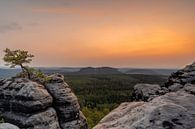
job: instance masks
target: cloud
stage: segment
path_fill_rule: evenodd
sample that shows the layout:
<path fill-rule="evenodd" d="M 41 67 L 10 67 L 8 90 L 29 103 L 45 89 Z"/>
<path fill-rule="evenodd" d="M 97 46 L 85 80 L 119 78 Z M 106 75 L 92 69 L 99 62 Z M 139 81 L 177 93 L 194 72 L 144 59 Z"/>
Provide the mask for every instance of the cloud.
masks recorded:
<path fill-rule="evenodd" d="M 11 22 L 13 23 L 4 24 L 0 25 L 0 33 L 5 33 L 10 31 L 21 30 L 22 29 L 22 25 L 21 27 L 18 23 L 15 22 Z"/>
<path fill-rule="evenodd" d="M 49 7 L 47 8 L 35 8 L 31 10 L 34 12 L 41 13 L 56 14 L 69 14 L 73 15 L 88 16 L 98 17 L 101 16 L 105 16 L 111 13 L 107 10 L 103 9 L 99 10 L 100 9 L 95 9 L 79 8 L 73 7 L 69 8 L 63 7 Z"/>

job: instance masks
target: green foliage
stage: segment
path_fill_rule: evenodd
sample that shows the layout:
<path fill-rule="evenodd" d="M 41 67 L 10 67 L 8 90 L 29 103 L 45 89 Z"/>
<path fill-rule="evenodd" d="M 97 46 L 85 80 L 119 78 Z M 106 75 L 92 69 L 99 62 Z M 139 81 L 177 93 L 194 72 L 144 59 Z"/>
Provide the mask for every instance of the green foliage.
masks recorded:
<path fill-rule="evenodd" d="M 0 123 L 4 123 L 4 121 L 2 117 L 0 115 Z"/>
<path fill-rule="evenodd" d="M 31 62 L 32 61 L 31 57 L 32 58 L 35 56 L 33 55 L 28 53 L 28 51 L 20 50 L 11 50 L 7 48 L 4 50 L 5 54 L 3 60 L 8 64 L 5 64 L 11 67 L 9 68 L 15 68 L 13 67 L 19 66 L 21 67 L 23 72 L 25 73 L 25 71 L 30 79 L 30 76 L 29 71 L 27 66 L 24 66 L 24 64 L 27 64 Z"/>
<path fill-rule="evenodd" d="M 34 68 L 28 68 L 28 70 L 31 76 L 32 81 L 33 79 L 36 80 L 38 79 L 41 83 L 45 83 L 51 80 L 51 77 L 48 76 L 44 74 L 41 70 L 37 70 Z"/>
<path fill-rule="evenodd" d="M 116 75 L 65 75 L 65 79 L 68 84 L 69 84 L 74 92 L 77 96 L 83 112 L 87 119 L 90 128 L 94 127 L 101 119 L 120 104 L 120 103 L 125 102 L 131 101 L 132 96 L 133 86 L 138 83 L 146 83 L 161 84 L 166 81 L 167 77 L 166 76 L 150 75 L 135 75 L 120 74 Z"/>
<path fill-rule="evenodd" d="M 11 50 L 7 48 L 4 50 L 5 54 L 5 55 L 3 59 L 3 60 L 8 63 L 5 65 L 9 65 L 12 69 L 13 68 L 16 66 L 20 66 L 27 63 L 29 63 L 33 60 L 30 58 L 34 57 L 33 55 L 29 54 L 28 55 L 28 51 L 20 50 Z"/>
<path fill-rule="evenodd" d="M 93 108 L 93 109 L 86 107 L 85 106 L 82 110 L 82 111 L 85 115 L 87 119 L 88 124 L 90 128 L 94 127 L 99 121 L 100 120 L 106 115 L 110 112 L 110 110 L 106 108 L 105 108 L 101 110 L 96 109 L 98 108 Z"/>
<path fill-rule="evenodd" d="M 3 59 L 7 64 L 5 64 L 11 67 L 9 68 L 15 68 L 13 67 L 19 66 L 21 67 L 23 72 L 18 75 L 18 76 L 23 77 L 28 77 L 29 79 L 38 81 L 43 83 L 49 81 L 50 79 L 49 77 L 45 75 L 39 70 L 37 70 L 33 68 L 27 67 L 29 66 L 24 66 L 24 64 L 27 64 L 31 62 L 33 57 L 35 56 L 33 55 L 28 53 L 28 51 L 20 50 L 11 50 L 7 48 L 6 49 L 5 51 L 4 49 L 5 55 Z"/>

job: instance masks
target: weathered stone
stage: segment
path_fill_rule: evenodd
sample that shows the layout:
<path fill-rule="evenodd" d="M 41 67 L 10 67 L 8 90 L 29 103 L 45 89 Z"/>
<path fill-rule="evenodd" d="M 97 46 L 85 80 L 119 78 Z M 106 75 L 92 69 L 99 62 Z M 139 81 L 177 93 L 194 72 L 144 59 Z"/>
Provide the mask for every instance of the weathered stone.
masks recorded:
<path fill-rule="evenodd" d="M 18 127 L 9 123 L 4 123 L 0 124 L 0 129 L 20 129 Z"/>
<path fill-rule="evenodd" d="M 86 123 L 86 119 L 84 115 L 83 115 L 81 111 L 79 114 L 79 119 L 78 119 L 64 123 L 61 123 L 63 128 L 64 129 L 88 129 L 88 125 Z"/>
<path fill-rule="evenodd" d="M 183 85 L 179 84 L 180 83 L 176 83 L 168 87 L 169 91 L 174 92 L 179 90 L 183 88 Z"/>
<path fill-rule="evenodd" d="M 2 115 L 7 122 L 12 123 L 16 125 L 22 129 L 60 129 L 56 112 L 53 108 L 50 108 L 41 112 L 37 112 L 36 114 L 28 114 L 13 112 L 3 112 Z"/>
<path fill-rule="evenodd" d="M 190 129 L 195 128 L 195 96 L 187 93 L 183 91 L 177 91 L 179 92 L 168 93 L 165 95 L 158 97 L 147 103 L 139 102 L 134 102 L 121 104 L 120 106 L 113 111 L 100 121 L 100 123 L 93 129 Z"/>
<path fill-rule="evenodd" d="M 195 85 L 191 84 L 187 84 L 184 86 L 184 90 L 189 93 L 195 95 Z"/>
<path fill-rule="evenodd" d="M 0 87 L 0 108 L 6 111 L 12 111 L 23 112 L 28 113 L 46 109 L 47 108 L 52 105 L 52 102 L 53 100 L 51 96 L 44 87 L 44 86 L 39 84 L 35 82 L 33 82 L 27 79 L 17 78 L 11 80 L 6 82 L 2 85 Z"/>
<path fill-rule="evenodd" d="M 68 85 L 64 81 L 64 77 L 58 74 L 50 76 L 48 82 L 43 85 L 38 80 L 38 83 L 27 79 L 21 78 L 11 78 L 5 79 L 0 81 L 0 112 L 5 121 L 16 125 L 22 129 L 89 129 L 85 118 L 80 110 L 80 107 L 76 96 L 72 92 Z"/>
<path fill-rule="evenodd" d="M 134 87 L 134 94 L 135 100 L 150 101 L 145 103 L 141 102 L 134 102 L 121 104 L 121 105 L 106 116 L 100 122 L 94 129 L 191 129 L 195 128 L 195 73 L 194 75 L 195 67 L 195 63 L 188 66 L 181 70 L 179 70 L 171 75 L 166 83 L 160 87 L 161 86 L 155 85 L 143 84 L 139 84 Z M 133 106 L 137 104 L 139 106 Z"/>
<path fill-rule="evenodd" d="M 137 100 L 148 101 L 162 94 L 164 94 L 164 92 L 159 85 L 153 84 L 138 84 L 134 86 L 134 89 L 133 94 L 134 100 Z"/>
<path fill-rule="evenodd" d="M 183 71 L 187 71 L 187 72 L 191 71 L 195 71 L 195 62 L 190 65 L 187 65 L 183 70 Z"/>
<path fill-rule="evenodd" d="M 187 83 L 194 83 L 195 85 L 195 62 L 192 64 L 187 66 L 183 69 L 179 70 L 171 75 L 168 80 L 165 84 L 166 87 L 170 87 L 168 86 L 175 84 L 173 83 L 178 83 L 184 85 Z"/>
<path fill-rule="evenodd" d="M 51 93 L 54 99 L 54 108 L 56 109 L 58 116 L 60 124 L 62 128 L 63 129 L 71 128 L 79 127 L 83 128 L 88 126 L 87 125 L 86 120 L 80 120 L 81 117 L 80 108 L 77 98 L 71 90 L 69 86 L 64 81 L 64 80 L 63 76 L 56 74 L 58 75 L 54 75 L 50 76 L 51 79 L 46 85 L 47 90 Z M 75 123 L 73 124 L 71 123 Z M 72 125 L 72 127 L 70 126 Z"/>

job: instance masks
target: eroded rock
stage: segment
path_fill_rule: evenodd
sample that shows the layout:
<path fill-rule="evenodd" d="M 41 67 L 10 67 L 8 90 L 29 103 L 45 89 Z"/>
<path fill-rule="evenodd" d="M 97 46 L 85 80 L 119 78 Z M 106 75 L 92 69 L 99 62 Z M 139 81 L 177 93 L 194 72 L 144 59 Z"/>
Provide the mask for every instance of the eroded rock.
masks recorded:
<path fill-rule="evenodd" d="M 51 80 L 46 84 L 47 91 L 48 90 L 53 97 L 54 99 L 54 107 L 56 110 L 58 115 L 60 126 L 61 124 L 62 129 L 76 129 L 83 128 L 83 129 L 87 128 L 87 123 L 85 118 L 81 112 L 80 111 L 80 107 L 77 98 L 71 90 L 67 83 L 64 82 L 64 77 L 58 74 L 56 75 L 54 75 L 50 76 Z"/>
<path fill-rule="evenodd" d="M 16 125 L 22 129 L 89 129 L 87 124 L 86 119 L 81 112 L 80 109 L 77 98 L 72 92 L 68 85 L 64 81 L 64 76 L 57 74 L 51 76 L 48 82 L 44 85 L 38 83 L 27 79 L 21 78 L 11 78 L 0 81 L 0 112 L 5 121 Z"/>
<path fill-rule="evenodd" d="M 194 129 L 195 127 L 195 63 L 191 64 L 193 65 L 188 65 L 183 69 L 176 72 L 171 75 L 168 80 L 165 84 L 161 86 L 157 85 L 145 84 L 137 84 L 134 88 L 134 100 L 141 102 L 135 102 L 124 103 L 110 113 L 100 121 L 98 125 L 93 128 L 96 129 Z M 147 101 L 143 103 L 142 101 Z"/>
<path fill-rule="evenodd" d="M 195 61 L 193 64 L 189 65 L 188 65 L 183 69 L 179 70 L 171 75 L 168 80 L 165 84 L 165 87 L 170 87 L 168 86 L 175 84 L 173 83 L 178 83 L 184 85 L 188 83 L 190 83 L 195 84 Z"/>
<path fill-rule="evenodd" d="M 100 122 L 94 129 L 148 129 L 191 129 L 195 127 L 195 96 L 187 93 L 183 91 L 177 91 L 179 92 L 168 93 L 165 95 L 158 97 L 154 98 L 152 101 L 148 102 L 134 102 L 126 103 L 122 104 L 103 119 Z"/>
<path fill-rule="evenodd" d="M 138 84 L 134 86 L 134 89 L 133 94 L 134 100 L 138 101 L 142 100 L 140 101 L 147 101 L 151 100 L 156 97 L 166 93 L 168 91 L 166 90 L 161 88 L 160 85 L 154 84 Z"/>
<path fill-rule="evenodd" d="M 44 86 L 39 84 L 35 82 L 33 82 L 27 79 L 19 78 L 13 78 L 2 82 L 2 84 L 0 87 L 0 107 L 5 111 L 11 111 L 27 113 L 31 113 L 38 111 L 43 110 L 51 106 L 53 101 L 53 99 L 52 97 L 47 91 L 44 87 Z"/>

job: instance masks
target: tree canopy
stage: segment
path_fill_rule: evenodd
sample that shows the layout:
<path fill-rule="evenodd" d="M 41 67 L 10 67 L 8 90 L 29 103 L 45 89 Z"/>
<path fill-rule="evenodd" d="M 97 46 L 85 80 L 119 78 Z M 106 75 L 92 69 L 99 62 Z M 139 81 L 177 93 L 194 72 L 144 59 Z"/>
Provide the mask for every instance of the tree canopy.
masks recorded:
<path fill-rule="evenodd" d="M 21 67 L 23 72 L 25 73 L 25 72 L 27 73 L 29 78 L 30 78 L 30 74 L 28 68 L 28 66 L 23 65 L 26 64 L 27 64 L 31 62 L 33 57 L 35 56 L 31 54 L 30 55 L 28 51 L 21 50 L 17 49 L 19 50 L 11 50 L 7 48 L 4 50 L 5 54 L 5 55 L 3 59 L 7 64 L 6 65 L 11 67 L 9 68 L 15 68 L 13 67 L 19 66 Z"/>

